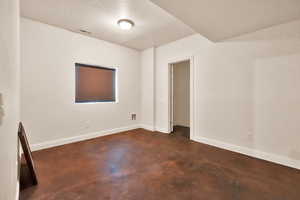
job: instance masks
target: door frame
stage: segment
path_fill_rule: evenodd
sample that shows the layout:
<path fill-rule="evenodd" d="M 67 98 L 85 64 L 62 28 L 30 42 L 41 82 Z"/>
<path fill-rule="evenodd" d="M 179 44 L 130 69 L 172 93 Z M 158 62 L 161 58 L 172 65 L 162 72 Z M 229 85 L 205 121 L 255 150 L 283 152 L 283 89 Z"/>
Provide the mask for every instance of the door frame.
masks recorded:
<path fill-rule="evenodd" d="M 174 107 L 173 84 L 173 68 L 174 64 L 185 61 L 189 61 L 190 63 L 190 139 L 192 140 L 194 137 L 194 129 L 195 131 L 194 124 L 195 115 L 194 102 L 194 73 L 195 69 L 194 62 L 194 56 L 184 56 L 175 59 L 169 60 L 168 65 L 168 133 L 171 133 L 173 130 L 173 120 L 174 116 L 173 115 L 174 111 Z"/>

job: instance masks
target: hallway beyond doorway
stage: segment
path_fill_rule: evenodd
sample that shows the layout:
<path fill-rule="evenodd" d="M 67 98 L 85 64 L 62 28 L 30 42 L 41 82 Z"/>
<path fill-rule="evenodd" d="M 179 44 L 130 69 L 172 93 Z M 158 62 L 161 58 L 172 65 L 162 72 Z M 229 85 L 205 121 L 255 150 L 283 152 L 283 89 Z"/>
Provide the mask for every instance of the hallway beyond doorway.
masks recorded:
<path fill-rule="evenodd" d="M 183 137 L 189 139 L 190 139 L 190 129 L 189 127 L 179 126 L 177 125 L 173 127 L 173 132 L 170 134 L 173 136 L 178 136 Z"/>

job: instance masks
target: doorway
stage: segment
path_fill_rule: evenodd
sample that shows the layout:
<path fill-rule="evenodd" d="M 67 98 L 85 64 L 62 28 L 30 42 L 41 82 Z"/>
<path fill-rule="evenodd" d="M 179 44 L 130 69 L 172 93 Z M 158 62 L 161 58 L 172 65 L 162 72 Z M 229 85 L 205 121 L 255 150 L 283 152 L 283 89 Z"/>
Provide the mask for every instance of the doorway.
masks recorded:
<path fill-rule="evenodd" d="M 170 132 L 175 136 L 181 136 L 190 139 L 190 131 L 191 119 L 190 121 L 191 111 L 191 79 L 190 77 L 191 73 L 191 64 L 190 60 L 184 60 L 170 64 L 170 112 Z"/>

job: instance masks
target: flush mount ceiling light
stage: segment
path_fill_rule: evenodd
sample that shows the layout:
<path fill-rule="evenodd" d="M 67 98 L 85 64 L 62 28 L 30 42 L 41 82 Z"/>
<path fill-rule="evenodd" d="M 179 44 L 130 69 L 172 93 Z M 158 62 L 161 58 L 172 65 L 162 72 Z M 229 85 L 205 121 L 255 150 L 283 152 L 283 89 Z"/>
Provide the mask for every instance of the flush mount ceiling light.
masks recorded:
<path fill-rule="evenodd" d="M 134 26 L 134 22 L 128 19 L 120 19 L 118 22 L 119 27 L 124 30 L 128 30 L 132 28 Z"/>

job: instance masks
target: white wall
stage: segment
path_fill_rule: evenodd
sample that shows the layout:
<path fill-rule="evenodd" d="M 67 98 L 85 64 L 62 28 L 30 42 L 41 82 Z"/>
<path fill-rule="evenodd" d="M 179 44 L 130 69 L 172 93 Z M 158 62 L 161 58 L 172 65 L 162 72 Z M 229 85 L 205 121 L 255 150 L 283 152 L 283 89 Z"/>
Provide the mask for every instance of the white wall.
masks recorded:
<path fill-rule="evenodd" d="M 205 51 L 212 43 L 200 35 L 198 34 L 174 42 L 166 45 L 161 46 L 156 48 L 155 67 L 155 97 L 156 95 L 155 102 L 155 121 L 156 129 L 163 132 L 168 132 L 169 104 L 168 89 L 169 87 L 168 82 L 169 84 L 168 64 L 181 59 L 185 59 L 195 54 L 199 50 Z"/>
<path fill-rule="evenodd" d="M 168 63 L 183 58 L 194 56 L 194 91 L 195 129 L 193 137 L 194 140 L 242 149 L 253 154 L 262 154 L 271 159 L 291 161 L 291 165 L 300 167 L 300 148 L 299 139 L 300 125 L 297 121 L 300 117 L 299 105 L 300 101 L 299 85 L 300 63 L 300 21 L 285 24 L 220 43 L 213 43 L 198 34 L 183 39 L 154 49 L 150 49 L 141 53 L 102 41 L 89 38 L 50 26 L 23 19 L 21 28 L 22 38 L 22 118 L 28 131 L 32 143 L 38 143 L 81 135 L 86 133 L 134 125 L 141 121 L 130 121 L 130 112 L 136 112 L 139 117 L 142 109 L 141 123 L 148 127 L 155 126 L 156 130 L 168 132 L 168 111 L 169 105 L 168 92 L 169 84 Z M 120 102 L 116 104 L 74 104 L 75 83 L 74 68 L 74 62 L 79 62 L 109 66 L 120 66 L 119 81 Z"/>
<path fill-rule="evenodd" d="M 17 166 L 17 134 L 19 118 L 19 1 L 15 0 L 0 0 L 0 22 L 1 26 L 0 39 L 0 164 L 0 200 L 13 200 L 17 198 L 18 193 Z"/>
<path fill-rule="evenodd" d="M 177 63 L 173 65 L 173 95 L 174 101 L 173 99 L 174 107 L 173 105 L 174 113 L 174 125 L 176 125 L 188 127 L 190 126 L 190 90 L 190 61 L 185 61 L 183 62 Z"/>
<path fill-rule="evenodd" d="M 154 98 L 155 98 L 154 93 L 154 76 L 155 70 L 154 72 L 155 67 L 154 63 L 155 55 L 155 49 L 151 48 L 146 50 L 142 51 L 141 56 L 141 65 L 140 63 L 141 71 L 141 121 L 142 127 L 150 130 L 154 130 L 154 115 L 155 111 Z"/>
<path fill-rule="evenodd" d="M 21 117 L 28 134 L 31 144 L 37 144 L 97 132 L 106 131 L 118 128 L 131 127 L 139 123 L 140 113 L 140 53 L 137 51 L 99 40 L 84 36 L 51 26 L 22 18 L 21 23 L 21 57 L 22 73 L 21 88 Z M 96 65 L 118 67 L 118 91 L 119 103 L 100 103 L 78 104 L 74 104 L 75 94 L 75 62 Z M 131 113 L 137 113 L 137 121 L 131 121 Z"/>
<path fill-rule="evenodd" d="M 198 34 L 157 48 L 156 53 L 156 120 L 157 128 L 166 130 L 168 126 L 168 62 L 176 58 L 194 56 L 195 110 L 195 134 L 193 139 L 218 145 L 230 147 L 252 154 L 258 154 L 265 158 L 269 157 L 269 160 L 276 160 L 300 168 L 300 126 L 299 122 L 300 116 L 300 92 L 300 21 L 295 21 L 220 43 L 211 43 Z"/>

